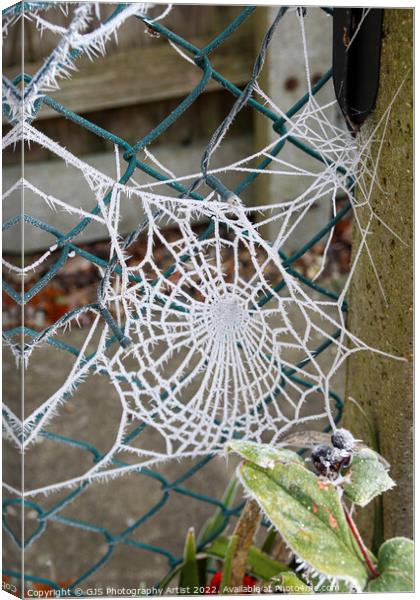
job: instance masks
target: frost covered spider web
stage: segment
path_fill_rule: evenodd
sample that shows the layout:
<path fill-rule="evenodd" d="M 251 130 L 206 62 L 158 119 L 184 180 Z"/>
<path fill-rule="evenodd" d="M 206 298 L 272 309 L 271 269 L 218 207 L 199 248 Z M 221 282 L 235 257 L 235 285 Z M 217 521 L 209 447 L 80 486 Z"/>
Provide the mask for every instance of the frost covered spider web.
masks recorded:
<path fill-rule="evenodd" d="M 121 420 L 111 447 L 95 465 L 81 475 L 23 492 L 28 496 L 119 474 L 172 459 L 223 452 L 226 441 L 236 436 L 278 444 L 289 429 L 323 419 L 334 427 L 334 417 L 331 402 L 331 381 L 350 354 L 362 350 L 374 350 L 347 330 L 343 308 L 349 279 L 339 297 L 324 298 L 290 266 L 282 250 L 316 202 L 330 202 L 335 218 L 337 194 L 345 194 L 356 212 L 361 203 L 369 203 L 380 151 L 372 167 L 371 148 L 377 136 L 380 144 L 390 112 L 364 141 L 355 140 L 344 126 L 332 121 L 330 109 L 336 104 L 335 98 L 321 105 L 311 90 L 309 54 L 306 44 L 304 16 L 298 10 L 289 15 L 299 20 L 309 96 L 303 109 L 291 117 L 281 110 L 257 83 L 265 51 L 286 9 L 282 9 L 264 39 L 251 81 L 207 146 L 200 172 L 179 177 L 158 161 L 149 147 L 141 148 L 144 157 L 166 174 L 165 182 L 142 183 L 135 172 L 124 178 L 116 146 L 116 179 L 98 171 L 42 133 L 32 124 L 41 95 L 59 84 L 60 78 L 71 73 L 73 56 L 82 51 L 91 57 L 105 52 L 106 41 L 129 16 L 145 16 L 147 5 L 128 5 L 113 21 L 83 35 L 94 4 L 79 4 L 68 29 L 62 30 L 31 10 L 27 16 L 36 19 L 38 27 L 60 35 L 60 43 L 24 92 L 7 80 L 3 82 L 3 95 L 13 128 L 3 141 L 3 148 L 20 141 L 39 144 L 82 173 L 96 205 L 91 213 L 36 188 L 24 178 L 15 185 L 30 189 L 49 207 L 70 212 L 79 222 L 67 242 L 76 240 L 81 226 L 93 220 L 102 225 L 110 241 L 109 265 L 98 268 L 101 274 L 97 302 L 70 312 L 22 347 L 5 338 L 17 357 L 29 361 L 32 352 L 88 311 L 96 314 L 84 343 L 61 387 L 22 421 L 6 406 L 4 410 L 4 432 L 23 450 L 29 449 L 52 418 L 59 418 L 61 407 L 92 372 L 108 377 L 121 402 Z M 253 154 L 214 170 L 209 162 L 235 117 L 252 94 L 261 98 L 289 128 L 275 141 Z M 297 176 L 308 182 L 305 190 L 294 199 L 265 205 L 248 206 L 220 180 L 229 172 L 257 174 L 263 172 L 272 176 Z M 284 160 L 272 150 L 290 137 L 307 145 L 319 158 L 320 168 L 309 170 Z M 119 227 L 122 202 L 139 202 L 145 217 L 128 237 L 120 234 Z M 127 442 L 127 434 L 133 423 L 150 428 L 155 434 L 153 447 Z M 129 260 L 130 246 L 141 234 L 147 241 L 145 256 L 134 266 Z M 58 248 L 56 243 L 32 264 L 21 269 L 4 261 L 7 268 L 24 275 L 40 266 Z M 158 191 L 172 182 L 190 186 L 189 193 L 176 197 Z M 130 453 L 136 460 L 125 467 L 115 467 L 111 461 L 122 453 Z M 275 222 L 277 233 L 274 241 L 268 242 L 261 233 L 265 224 Z M 170 266 L 158 264 L 154 252 L 158 244 L 170 258 Z M 361 228 L 361 251 L 367 248 L 369 225 L 363 228 L 356 217 L 356 225 Z M 169 239 L 165 228 L 169 222 L 176 225 L 177 239 Z M 321 273 L 333 232 L 330 228 L 318 277 Z M 320 355 L 321 344 L 330 346 L 328 362 Z M 270 167 L 255 167 L 255 161 L 270 158 Z M 87 350 L 95 335 L 99 337 L 93 354 Z M 353 196 L 356 185 L 363 191 L 359 202 Z M 206 193 L 200 201 L 192 196 L 193 190 Z M 197 231 L 196 221 L 206 223 L 205 231 Z M 315 394 L 322 398 L 322 403 L 310 401 Z M 12 188 L 3 194 L 6 202 Z M 75 252 L 66 246 L 62 252 Z"/>

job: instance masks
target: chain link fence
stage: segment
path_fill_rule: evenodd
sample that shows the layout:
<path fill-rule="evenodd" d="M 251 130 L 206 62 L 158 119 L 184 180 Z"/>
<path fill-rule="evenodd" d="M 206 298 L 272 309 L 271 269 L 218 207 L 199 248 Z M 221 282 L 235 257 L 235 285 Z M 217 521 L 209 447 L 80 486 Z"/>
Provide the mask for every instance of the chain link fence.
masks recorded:
<path fill-rule="evenodd" d="M 119 182 L 124 184 L 140 172 L 167 186 L 178 197 L 202 202 L 206 195 L 198 190 L 201 184 L 218 193 L 223 202 L 242 195 L 273 163 L 285 147 L 291 145 L 325 165 L 330 159 L 288 131 L 288 122 L 303 109 L 310 99 L 310 93 L 305 94 L 281 117 L 265 102 L 255 99 L 254 85 L 261 70 L 266 49 L 277 25 L 289 9 L 280 8 L 257 53 L 249 85 L 241 90 L 222 76 L 212 65 L 213 56 L 247 20 L 254 17 L 255 7 L 248 6 L 205 47 L 199 48 L 159 22 L 138 14 L 129 18 L 143 22 L 149 31 L 170 43 L 189 58 L 201 72 L 201 80 L 173 111 L 143 137 L 132 144 L 63 106 L 50 95 L 43 93 L 35 100 L 31 122 L 35 119 L 38 111 L 45 105 L 77 126 L 116 145 L 121 152 L 125 162 Z M 155 519 L 175 494 L 184 497 L 186 513 L 190 499 L 205 504 L 219 515 L 218 527 L 209 538 L 200 540 L 198 552 L 224 531 L 232 520 L 240 514 L 244 502 L 240 501 L 229 507 L 218 497 L 212 495 L 210 481 L 208 493 L 197 492 L 189 486 L 190 480 L 215 458 L 211 454 L 196 461 L 173 479 L 156 467 L 139 467 L 130 477 L 140 476 L 147 495 L 146 478 L 160 486 L 160 499 L 129 525 L 117 531 L 82 520 L 65 516 L 65 508 L 74 503 L 93 484 L 87 480 L 66 491 L 61 490 L 58 499 L 50 495 L 45 504 L 41 495 L 35 499 L 5 497 L 3 526 L 7 534 L 23 552 L 30 547 L 35 548 L 50 524 L 60 524 L 63 545 L 67 530 L 82 530 L 99 535 L 106 549 L 101 558 L 82 571 L 67 585 L 38 575 L 28 567 L 24 573 L 8 568 L 3 573 L 13 581 L 24 582 L 25 588 L 34 584 L 49 586 L 56 591 L 70 584 L 69 590 L 73 593 L 106 565 L 118 547 L 123 546 L 157 556 L 172 570 L 182 561 L 182 556 L 171 551 L 166 547 L 145 542 L 141 533 L 149 520 Z M 203 155 L 201 175 L 191 186 L 175 180 L 156 166 L 142 160 L 139 155 L 150 143 L 164 135 L 167 130 L 200 96 L 211 79 L 230 93 L 235 101 L 229 114 L 212 137 Z M 6 280 L 2 282 L 5 294 L 21 307 L 47 287 L 63 266 L 76 254 L 102 269 L 103 278 L 98 287 L 98 300 L 88 307 L 108 324 L 113 333 L 107 344 L 109 348 L 126 342 L 125 335 L 115 316 L 101 301 L 101 290 L 111 274 L 122 273 L 116 257 L 108 263 L 77 243 L 77 238 L 100 213 L 99 201 L 90 216 L 86 216 L 74 227 L 67 231 L 61 231 L 30 215 L 20 214 L 4 223 L 3 229 L 8 230 L 26 224 L 54 235 L 58 259 L 30 289 L 18 289 Z M 239 111 L 245 104 L 265 118 L 279 139 L 251 173 L 246 173 L 233 190 L 229 190 L 215 175 L 208 172 L 209 158 Z M 22 325 L 2 332 L 5 342 L 17 354 L 28 354 L 32 347 L 44 340 L 51 352 L 77 358 L 80 349 L 53 337 L 51 333 L 86 310 L 86 306 L 69 311 L 58 319 L 57 323 L 42 330 L 36 330 Z M 278 250 L 283 265 L 289 275 L 327 301 L 340 299 L 338 293 L 307 277 L 295 265 L 300 259 L 329 234 L 352 208 L 348 200 L 321 230 L 294 253 L 288 255 L 283 247 Z M 76 447 L 90 458 L 93 465 L 104 459 L 104 451 L 83 440 L 55 433 L 51 425 L 40 430 L 39 436 L 55 444 Z M 37 524 L 22 541 L 18 533 L 10 526 L 7 515 L 11 508 L 35 511 Z M 26 11 L 48 9 L 51 3 L 30 3 L 24 2 L 3 12 L 4 17 Z M 133 422 L 122 443 L 127 444 L 140 440 L 148 425 Z M 284 371 L 288 381 L 292 380 L 304 388 L 312 386 L 298 374 L 305 364 L 306 361 Z M 332 74 L 330 69 L 312 85 L 311 95 L 315 96 L 330 81 Z M 18 89 L 30 87 L 34 77 L 20 72 L 12 83 Z M 342 399 L 331 390 L 330 395 L 335 405 L 335 420 L 341 419 Z M 129 251 L 130 245 L 139 236 L 139 226 L 123 240 L 123 249 Z M 331 338 L 324 338 L 314 352 L 314 356 L 321 354 L 333 343 Z M 118 4 L 107 22 L 118 18 L 127 5 Z M 111 465 L 122 468 L 131 463 L 114 457 Z M 213 234 L 211 221 L 200 239 Z M 102 202 L 108 207 L 113 197 L 108 192 Z M 5 114 L 10 116 L 11 110 L 6 94 Z M 280 291 L 285 282 L 278 281 L 273 292 Z M 11 426 L 11 413 L 4 413 L 7 425 Z M 78 51 L 71 49 L 72 59 L 77 60 Z M 333 9 L 323 8 L 324 13 L 332 15 Z M 336 339 L 341 335 L 339 330 L 331 336 Z M 173 269 L 167 269 L 168 278 L 173 274 Z M 347 307 L 345 301 L 341 306 L 345 314 Z M 349 189 L 354 184 L 348 180 Z M 287 385 L 284 377 L 281 385 Z"/>

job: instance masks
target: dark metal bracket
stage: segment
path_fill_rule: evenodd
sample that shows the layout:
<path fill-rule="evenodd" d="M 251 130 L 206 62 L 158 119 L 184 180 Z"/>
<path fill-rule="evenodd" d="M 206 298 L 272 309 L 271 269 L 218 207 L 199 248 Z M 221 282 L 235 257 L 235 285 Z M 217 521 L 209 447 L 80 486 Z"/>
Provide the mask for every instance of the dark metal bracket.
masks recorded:
<path fill-rule="evenodd" d="M 333 78 L 335 93 L 339 104 L 351 132 L 355 135 L 375 105 L 378 90 L 382 32 L 383 9 L 351 8 L 334 8 L 333 15 Z"/>

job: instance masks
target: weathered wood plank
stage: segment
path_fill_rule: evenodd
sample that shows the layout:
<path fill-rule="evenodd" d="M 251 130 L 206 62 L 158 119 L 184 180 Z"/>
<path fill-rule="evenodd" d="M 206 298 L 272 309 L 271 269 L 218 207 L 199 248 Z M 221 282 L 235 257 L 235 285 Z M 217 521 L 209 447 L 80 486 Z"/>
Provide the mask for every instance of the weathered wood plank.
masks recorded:
<path fill-rule="evenodd" d="M 82 57 L 77 63 L 78 71 L 69 80 L 60 80 L 60 90 L 53 94 L 54 99 L 73 111 L 82 113 L 185 96 L 197 85 L 202 76 L 202 70 L 194 65 L 185 61 L 168 43 L 157 40 L 155 44 L 139 48 L 133 48 L 109 54 L 92 62 Z M 213 67 L 235 85 L 241 85 L 248 81 L 252 67 L 253 55 L 251 24 L 245 23 L 226 44 L 222 45 L 211 57 Z M 45 105 L 39 113 L 39 119 L 52 118 L 58 114 Z M 208 36 L 201 36 L 191 40 L 197 47 L 204 47 L 210 39 Z M 25 64 L 25 71 L 30 74 L 36 72 L 43 62 Z M 206 91 L 220 89 L 220 84 L 211 79 L 206 86 Z M 5 68 L 5 75 L 13 78 L 16 74 L 16 68 Z"/>
<path fill-rule="evenodd" d="M 173 5 L 172 10 L 162 23 L 169 29 L 187 39 L 206 35 L 213 36 L 225 28 L 243 9 L 239 6 L 221 6 L 197 4 L 198 5 Z M 23 32 L 20 26 L 16 25 L 11 28 L 2 49 L 3 67 L 19 66 L 21 61 L 22 49 L 25 63 L 30 63 L 42 60 L 55 48 L 59 40 L 57 35 L 47 30 L 40 37 L 35 20 L 25 19 L 25 26 Z M 129 49 L 135 47 L 137 48 L 155 44 L 157 39 L 149 36 L 144 23 L 133 17 L 127 20 L 118 31 L 118 40 L 111 38 L 107 43 L 107 52 L 112 53 Z M 56 24 L 68 28 L 73 15 L 73 8 L 66 17 L 60 10 L 56 9 L 45 14 L 45 18 L 50 19 Z M 105 21 L 115 10 L 117 4 L 110 2 L 100 4 L 101 22 Z M 163 5 L 156 5 L 149 8 L 148 16 L 154 18 L 162 13 Z M 93 31 L 98 25 L 98 20 L 94 17 L 86 32 Z"/>
<path fill-rule="evenodd" d="M 260 80 L 260 85 L 280 109 L 285 112 L 307 92 L 307 87 L 302 39 L 299 22 L 295 11 L 289 10 L 283 18 L 270 45 Z M 310 18 L 305 21 L 306 40 L 310 59 L 311 82 L 312 86 L 331 65 L 331 18 L 317 7 L 311 7 Z M 308 179 L 304 177 L 294 177 L 279 175 L 259 176 L 256 182 L 258 198 L 265 204 L 268 198 L 270 203 L 292 200 L 304 192 L 308 185 Z M 329 219 L 332 211 L 330 198 L 323 198 L 313 206 L 310 217 L 296 227 L 288 242 L 288 251 L 293 252 L 300 247 L 321 229 Z M 278 157 L 287 162 L 314 172 L 320 171 L 323 165 L 291 144 L 286 144 Z M 256 147 L 260 150 L 279 138 L 270 121 L 259 113 L 254 111 Z M 256 39 L 254 43 L 254 52 L 259 48 L 264 34 L 275 18 L 278 7 L 258 7 L 256 14 Z M 276 239 L 279 226 L 279 221 L 274 221 L 264 226 L 263 235 L 272 241 Z M 334 97 L 330 83 L 316 96 L 321 104 L 328 102 Z M 340 117 L 335 115 L 336 111 L 333 107 L 326 112 L 333 123 Z M 281 165 L 273 163 L 268 169 L 282 169 Z"/>

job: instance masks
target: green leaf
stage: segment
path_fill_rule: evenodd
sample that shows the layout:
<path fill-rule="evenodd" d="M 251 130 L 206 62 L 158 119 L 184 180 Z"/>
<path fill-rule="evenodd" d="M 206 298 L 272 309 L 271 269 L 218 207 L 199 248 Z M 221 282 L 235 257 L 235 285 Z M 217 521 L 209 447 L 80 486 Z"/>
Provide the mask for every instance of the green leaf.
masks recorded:
<path fill-rule="evenodd" d="M 194 528 L 190 528 L 187 534 L 184 547 L 184 555 L 183 566 L 180 575 L 180 588 L 184 588 L 186 594 L 192 594 L 195 587 L 199 587 L 199 574 L 197 560 L 195 537 Z"/>
<path fill-rule="evenodd" d="M 274 581 L 281 587 L 287 587 L 297 589 L 296 593 L 308 593 L 312 590 L 287 566 L 273 559 L 255 546 L 251 546 L 248 555 L 249 573 L 257 578 L 267 582 Z M 224 560 L 230 539 L 220 535 L 211 545 L 207 550 L 208 554 L 217 558 Z"/>
<path fill-rule="evenodd" d="M 298 577 L 293 571 L 285 571 L 277 578 L 275 588 L 276 593 L 281 593 L 302 594 L 313 593 L 313 589 L 307 585 L 301 580 Z"/>
<path fill-rule="evenodd" d="M 205 543 L 215 533 L 221 530 L 223 527 L 227 518 L 225 511 L 218 507 L 214 514 L 207 520 L 202 528 L 198 537 L 198 543 L 200 544 Z M 228 509 L 232 507 L 235 498 L 238 480 L 234 476 L 230 481 L 225 491 L 221 501 L 225 508 Z"/>
<path fill-rule="evenodd" d="M 373 498 L 394 487 L 395 483 L 389 476 L 386 469 L 379 459 L 376 453 L 368 449 L 363 449 L 354 456 L 351 466 L 348 471 L 351 476 L 350 482 L 343 485 L 345 495 L 353 502 L 363 507 L 367 505 Z"/>
<path fill-rule="evenodd" d="M 181 571 L 184 566 L 183 562 L 172 569 L 159 583 L 159 589 L 165 592 L 166 589 L 174 577 Z"/>
<path fill-rule="evenodd" d="M 414 544 L 412 540 L 402 537 L 399 537 L 390 539 L 383 543 L 379 550 L 377 570 L 380 576 L 370 581 L 367 587 L 369 592 L 414 592 Z"/>
<path fill-rule="evenodd" d="M 231 583 L 231 579 L 233 564 L 233 560 L 236 550 L 238 543 L 238 537 L 232 534 L 227 545 L 223 567 L 221 580 L 220 589 L 221 594 L 225 594 L 230 593 Z"/>
<path fill-rule="evenodd" d="M 165 576 L 158 584 L 159 589 L 164 592 L 171 582 L 175 577 L 175 576 L 179 574 L 185 566 L 184 561 L 175 567 L 170 571 Z M 208 557 L 208 555 L 204 553 L 197 553 L 196 556 L 197 562 L 198 564 L 202 561 L 206 560 Z"/>
<path fill-rule="evenodd" d="M 278 575 L 289 570 L 289 567 L 273 559 L 254 546 L 251 546 L 248 555 L 248 563 L 250 567 L 250 573 L 256 577 L 267 581 Z M 210 555 L 223 560 L 225 557 L 229 539 L 220 535 L 206 550 L 209 555 Z"/>
<path fill-rule="evenodd" d="M 271 529 L 268 533 L 262 546 L 261 545 L 261 550 L 267 554 L 271 553 L 278 535 L 277 531 L 275 529 Z"/>
<path fill-rule="evenodd" d="M 228 522 L 228 518 L 226 515 L 226 509 L 230 509 L 234 505 L 238 482 L 238 481 L 235 475 L 231 479 L 224 492 L 221 502 L 224 508 L 218 507 L 215 512 L 204 524 L 198 537 L 198 545 L 206 544 L 213 537 L 221 532 Z M 207 577 L 207 571 L 211 563 L 206 559 L 198 561 L 198 565 L 200 582 L 200 586 L 205 585 Z"/>
<path fill-rule="evenodd" d="M 330 483 L 321 481 L 301 463 L 295 460 L 277 462 L 273 468 L 262 468 L 256 464 L 244 463 L 238 467 L 239 478 L 249 493 L 254 497 L 293 552 L 315 570 L 325 575 L 350 582 L 360 590 L 364 588 L 367 580 L 367 573 L 361 553 L 353 546 L 353 539 L 336 488 Z"/>
<path fill-rule="evenodd" d="M 230 441 L 227 445 L 227 449 L 235 452 L 248 461 L 263 468 L 273 468 L 277 462 L 290 462 L 295 461 L 303 464 L 303 460 L 299 454 L 287 449 L 278 449 L 266 444 L 261 444 L 249 441 L 238 440 L 236 441 Z"/>

